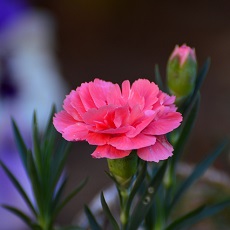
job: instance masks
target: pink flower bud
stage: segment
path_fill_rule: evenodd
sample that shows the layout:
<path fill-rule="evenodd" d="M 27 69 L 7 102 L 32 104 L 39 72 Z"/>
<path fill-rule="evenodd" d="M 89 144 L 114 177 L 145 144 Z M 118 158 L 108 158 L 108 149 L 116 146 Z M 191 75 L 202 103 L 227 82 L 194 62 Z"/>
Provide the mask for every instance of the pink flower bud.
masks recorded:
<path fill-rule="evenodd" d="M 185 44 L 183 44 L 180 48 L 177 44 L 172 54 L 171 55 L 169 60 L 172 60 L 174 58 L 178 58 L 179 60 L 180 66 L 182 66 L 188 58 L 194 59 L 192 60 L 196 62 L 196 60 L 195 49 L 190 47 Z"/>
<path fill-rule="evenodd" d="M 177 104 L 183 101 L 188 96 L 193 92 L 195 85 L 196 78 L 197 74 L 197 63 L 196 59 L 195 50 L 186 45 L 182 45 L 181 47 L 177 46 L 175 48 L 169 59 L 167 66 L 167 84 L 169 89 L 171 93 L 177 97 L 176 102 Z"/>

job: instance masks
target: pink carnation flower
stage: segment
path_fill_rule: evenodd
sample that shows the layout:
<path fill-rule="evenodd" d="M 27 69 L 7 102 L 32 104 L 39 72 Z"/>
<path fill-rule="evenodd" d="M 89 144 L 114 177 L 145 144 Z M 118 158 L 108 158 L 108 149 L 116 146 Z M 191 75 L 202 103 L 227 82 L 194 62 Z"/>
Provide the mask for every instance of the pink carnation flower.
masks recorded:
<path fill-rule="evenodd" d="M 181 113 L 177 112 L 174 104 L 175 96 L 170 96 L 160 91 L 156 84 L 145 79 L 140 79 L 136 81 L 130 87 L 130 82 L 127 80 L 122 83 L 121 90 L 118 84 L 114 84 L 96 78 L 93 82 L 85 83 L 67 95 L 63 106 L 64 110 L 56 114 L 53 122 L 56 129 L 62 134 L 63 138 L 69 141 L 81 141 L 85 140 L 92 145 L 97 145 L 96 149 L 91 155 L 96 158 L 106 158 L 113 159 L 122 158 L 128 156 L 132 150 L 137 150 L 137 154 L 142 160 L 158 162 L 172 156 L 173 148 L 164 136 L 179 126 L 182 119 Z"/>

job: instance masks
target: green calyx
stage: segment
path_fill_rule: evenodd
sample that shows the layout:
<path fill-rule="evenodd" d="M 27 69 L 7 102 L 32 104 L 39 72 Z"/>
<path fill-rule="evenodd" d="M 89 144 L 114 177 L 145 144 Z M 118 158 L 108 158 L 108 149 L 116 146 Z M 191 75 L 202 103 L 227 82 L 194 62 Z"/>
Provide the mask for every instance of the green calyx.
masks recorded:
<path fill-rule="evenodd" d="M 179 57 L 175 57 L 168 62 L 167 67 L 167 84 L 169 89 L 171 93 L 177 97 L 177 101 L 181 101 L 182 100 L 188 96 L 193 92 L 195 85 L 196 78 L 197 72 L 197 62 L 192 57 L 188 56 L 187 60 L 181 65 Z"/>
<path fill-rule="evenodd" d="M 127 187 L 129 184 L 132 178 L 135 174 L 137 172 L 137 168 L 138 158 L 136 154 L 137 153 L 132 153 L 128 156 L 123 158 L 117 159 L 108 159 L 108 165 L 110 172 L 114 178 L 115 178 L 119 185 L 123 187 Z"/>

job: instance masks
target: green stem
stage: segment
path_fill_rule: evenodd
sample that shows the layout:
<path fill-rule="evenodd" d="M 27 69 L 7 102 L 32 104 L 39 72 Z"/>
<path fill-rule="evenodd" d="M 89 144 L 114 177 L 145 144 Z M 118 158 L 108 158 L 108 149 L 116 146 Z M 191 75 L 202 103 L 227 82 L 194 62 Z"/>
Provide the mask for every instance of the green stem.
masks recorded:
<path fill-rule="evenodd" d="M 120 188 L 121 202 L 121 208 L 120 219 L 122 227 L 121 229 L 124 230 L 127 228 L 128 221 L 129 215 L 129 211 L 127 207 L 127 203 L 129 195 L 129 189 L 123 188 L 121 190 Z"/>
<path fill-rule="evenodd" d="M 39 225 L 40 225 L 42 230 L 52 230 L 53 229 L 52 225 L 52 221 L 50 221 L 50 219 L 46 217 L 43 217 L 39 218 Z"/>

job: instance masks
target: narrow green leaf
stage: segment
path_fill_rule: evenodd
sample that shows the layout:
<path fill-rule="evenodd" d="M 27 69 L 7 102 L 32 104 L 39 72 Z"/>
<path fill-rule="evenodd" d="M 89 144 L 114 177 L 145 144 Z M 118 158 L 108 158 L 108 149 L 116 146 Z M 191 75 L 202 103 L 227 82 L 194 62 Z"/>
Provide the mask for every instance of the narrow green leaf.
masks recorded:
<path fill-rule="evenodd" d="M 128 229 L 131 230 L 136 230 L 140 225 L 144 219 L 153 203 L 154 199 L 154 198 L 163 179 L 167 166 L 167 161 L 165 161 L 158 170 L 155 176 L 151 180 L 144 193 L 140 198 L 133 212 L 129 221 L 130 225 L 129 223 Z"/>
<path fill-rule="evenodd" d="M 189 114 L 185 117 L 184 118 L 182 125 L 179 129 L 174 131 L 175 132 L 181 132 L 179 133 L 179 137 L 178 139 L 174 145 L 174 156 L 171 158 L 169 160 L 167 175 L 170 178 L 167 178 L 171 181 L 169 187 L 167 187 L 166 193 L 165 202 L 168 208 L 171 203 L 175 192 L 175 185 L 176 173 L 175 175 L 176 170 L 176 166 L 180 159 L 183 152 L 185 146 L 193 128 L 196 120 L 199 109 L 200 99 L 199 95 L 198 94 L 198 98 Z M 166 210 L 169 215 L 170 209 L 166 208 Z"/>
<path fill-rule="evenodd" d="M 52 216 L 56 217 L 56 216 L 69 201 L 78 193 L 79 193 L 86 184 L 88 180 L 88 178 L 86 178 L 86 179 L 82 181 L 78 187 L 76 188 L 66 197 L 65 198 L 58 206 L 54 212 L 54 215 Z"/>
<path fill-rule="evenodd" d="M 116 179 L 112 174 L 112 173 L 105 171 L 106 174 L 114 183 L 118 192 L 119 198 L 120 206 L 122 206 L 122 198 L 120 189 L 120 185 L 118 181 Z"/>
<path fill-rule="evenodd" d="M 147 167 L 147 165 L 146 160 L 143 164 L 142 168 L 138 175 L 136 179 L 133 187 L 128 198 L 127 205 L 127 210 L 129 210 L 131 206 L 133 199 L 135 196 L 138 190 L 140 189 L 141 185 L 143 182 L 146 175 Z"/>
<path fill-rule="evenodd" d="M 185 146 L 193 128 L 198 114 L 200 102 L 200 98 L 199 94 L 194 105 L 189 114 L 188 113 L 186 117 L 185 115 L 182 125 L 182 127 L 177 131 L 181 130 L 181 132 L 179 138 L 176 143 L 174 147 L 174 155 L 172 159 L 173 168 L 180 158 Z M 174 171 L 174 168 L 173 169 Z"/>
<path fill-rule="evenodd" d="M 55 188 L 56 185 L 59 180 L 60 177 L 63 171 L 63 169 L 65 165 L 68 155 L 70 151 L 70 149 L 72 145 L 72 143 L 62 140 L 61 142 L 61 146 L 58 147 L 57 151 L 54 156 L 52 164 L 52 188 Z"/>
<path fill-rule="evenodd" d="M 37 121 L 36 114 L 34 111 L 33 120 L 33 145 L 34 149 L 35 161 L 36 163 L 35 164 L 37 168 L 39 176 L 40 175 L 42 175 L 43 167 L 42 169 L 43 162 L 42 155 L 40 147 L 39 136 L 38 138 L 39 134 Z"/>
<path fill-rule="evenodd" d="M 14 135 L 17 147 L 19 151 L 20 157 L 26 172 L 28 173 L 27 156 L 27 148 L 25 144 L 18 128 L 15 121 L 12 118 L 12 123 Z"/>
<path fill-rule="evenodd" d="M 211 61 L 209 57 L 205 62 L 200 71 L 198 74 L 194 91 L 190 98 L 187 101 L 184 106 L 182 114 L 184 115 L 189 112 L 189 111 L 193 106 L 195 102 L 200 89 L 204 81 L 210 67 L 210 65 Z"/>
<path fill-rule="evenodd" d="M 226 146 L 228 142 L 226 141 L 225 141 L 220 145 L 219 145 L 215 151 L 206 157 L 203 161 L 198 164 L 191 174 L 181 185 L 177 191 L 171 204 L 169 208 L 171 210 L 172 208 L 185 192 L 193 183 L 199 179 L 208 168 L 222 152 Z"/>
<path fill-rule="evenodd" d="M 32 219 L 23 212 L 20 210 L 14 207 L 6 205 L 2 205 L 3 207 L 13 213 L 26 223 L 31 229 L 38 230 L 42 230 L 38 225 L 34 223 Z"/>
<path fill-rule="evenodd" d="M 155 215 L 155 209 L 154 205 L 152 205 L 149 210 L 145 218 L 145 223 L 146 229 L 154 229 L 154 223 L 156 219 L 154 213 Z"/>
<path fill-rule="evenodd" d="M 101 203 L 104 211 L 112 226 L 114 230 L 118 230 L 120 229 L 118 224 L 114 217 L 113 216 L 108 206 L 104 197 L 103 193 L 101 193 Z"/>
<path fill-rule="evenodd" d="M 49 119 L 47 123 L 43 138 L 44 138 L 44 140 L 49 139 L 51 139 L 49 138 L 53 136 L 51 134 L 54 129 L 53 126 L 53 117 L 56 111 L 56 109 L 55 105 L 53 105 L 50 113 Z"/>
<path fill-rule="evenodd" d="M 192 218 L 197 215 L 205 209 L 205 205 L 202 205 L 197 208 L 186 214 L 172 222 L 165 230 L 171 230 L 175 229 L 175 230 L 179 228 L 184 224 Z"/>
<path fill-rule="evenodd" d="M 155 204 L 154 208 L 154 228 L 152 229 L 162 229 L 165 224 L 166 220 L 165 222 L 166 217 L 165 216 L 166 212 L 165 208 L 166 208 L 164 204 L 164 195 L 163 186 L 161 186 L 161 190 L 159 190 L 154 200 Z"/>
<path fill-rule="evenodd" d="M 209 58 L 207 58 L 199 73 L 198 74 L 196 82 L 195 91 L 194 89 L 195 93 L 194 94 L 199 91 L 206 77 L 210 67 L 211 61 L 211 59 Z"/>
<path fill-rule="evenodd" d="M 17 189 L 20 194 L 28 206 L 34 214 L 36 217 L 37 215 L 36 211 L 30 200 L 28 196 L 24 190 L 21 185 L 16 178 L 11 172 L 5 164 L 1 161 L 0 160 L 0 164 L 11 181 L 16 189 Z"/>
<path fill-rule="evenodd" d="M 159 67 L 156 63 L 155 68 L 155 79 L 156 83 L 161 90 L 165 92 L 167 91 L 165 90 L 161 75 L 160 74 Z"/>
<path fill-rule="evenodd" d="M 60 186 L 57 191 L 55 195 L 54 196 L 53 200 L 52 201 L 52 210 L 55 210 L 61 199 L 61 195 L 62 196 L 67 182 L 67 178 L 64 178 L 60 185 Z"/>
<path fill-rule="evenodd" d="M 34 160 L 32 152 L 29 150 L 27 155 L 28 157 L 28 173 L 32 187 L 34 196 L 36 200 L 37 205 L 40 214 L 44 212 L 43 207 L 44 206 L 43 201 L 43 189 L 42 189 L 40 180 Z"/>
<path fill-rule="evenodd" d="M 96 219 L 89 208 L 87 208 L 89 207 L 85 205 L 84 209 L 89 223 L 90 227 L 91 230 L 102 230 L 102 229 L 98 223 Z"/>
<path fill-rule="evenodd" d="M 209 217 L 218 213 L 227 207 L 229 207 L 230 205 L 230 199 L 228 199 L 226 200 L 213 205 L 207 206 L 202 205 L 196 209 L 185 215 L 176 220 L 168 226 L 165 230 L 178 230 L 183 228 L 184 229 L 189 226 L 189 227 L 194 224 L 200 221 L 205 218 Z"/>

